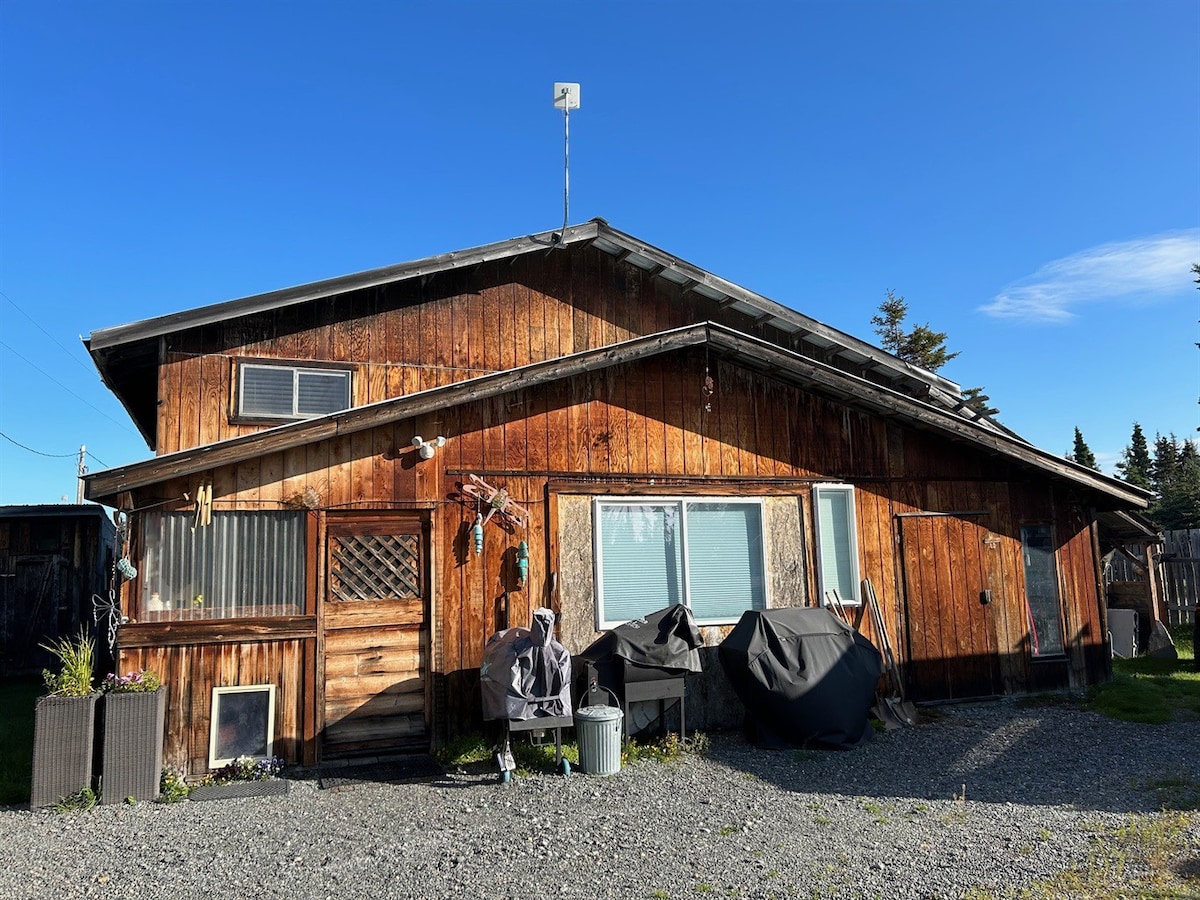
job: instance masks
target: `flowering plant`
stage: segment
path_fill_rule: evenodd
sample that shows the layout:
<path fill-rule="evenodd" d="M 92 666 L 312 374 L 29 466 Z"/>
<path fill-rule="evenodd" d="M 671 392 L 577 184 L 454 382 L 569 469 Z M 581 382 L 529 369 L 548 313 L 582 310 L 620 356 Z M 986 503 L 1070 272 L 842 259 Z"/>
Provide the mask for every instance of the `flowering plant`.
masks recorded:
<path fill-rule="evenodd" d="M 223 784 L 238 781 L 259 781 L 266 780 L 277 775 L 283 771 L 285 764 L 283 760 L 277 757 L 257 758 L 249 756 L 240 756 L 219 769 L 205 776 L 202 784 Z"/>
<path fill-rule="evenodd" d="M 112 672 L 106 676 L 101 686 L 102 690 L 107 693 L 152 693 L 158 690 L 161 685 L 161 678 L 153 671 L 142 669 L 135 672 L 130 672 L 125 675 L 118 675 Z"/>

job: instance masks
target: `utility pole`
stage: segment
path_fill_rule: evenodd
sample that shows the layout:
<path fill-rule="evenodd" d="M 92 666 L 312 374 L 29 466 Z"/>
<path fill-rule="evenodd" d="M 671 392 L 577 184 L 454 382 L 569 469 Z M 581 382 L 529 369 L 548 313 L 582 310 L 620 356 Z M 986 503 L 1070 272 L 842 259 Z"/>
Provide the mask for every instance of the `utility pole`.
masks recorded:
<path fill-rule="evenodd" d="M 84 502 L 84 484 L 83 477 L 87 472 L 86 461 L 86 445 L 81 445 L 79 450 L 78 467 L 77 498 L 77 504 L 81 506 Z"/>

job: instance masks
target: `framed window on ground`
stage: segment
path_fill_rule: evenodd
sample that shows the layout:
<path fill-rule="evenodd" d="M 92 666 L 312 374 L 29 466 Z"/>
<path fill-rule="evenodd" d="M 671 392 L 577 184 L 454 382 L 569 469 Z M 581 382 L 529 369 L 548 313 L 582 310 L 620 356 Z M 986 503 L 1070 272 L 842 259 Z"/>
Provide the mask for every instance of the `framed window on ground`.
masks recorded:
<path fill-rule="evenodd" d="M 260 684 L 244 686 L 213 687 L 212 694 L 209 755 L 208 766 L 215 769 L 226 765 L 241 757 L 264 759 L 273 756 L 273 733 L 275 706 L 275 684 Z"/>
<path fill-rule="evenodd" d="M 306 512 L 289 510 L 212 511 L 211 524 L 195 527 L 195 513 L 149 511 L 142 519 L 141 620 L 148 621 L 302 615 L 306 594 L 305 542 Z"/>
<path fill-rule="evenodd" d="M 608 629 L 678 602 L 688 606 L 699 624 L 734 624 L 745 610 L 766 608 L 765 550 L 762 503 L 757 500 L 729 500 L 718 498 L 624 498 L 595 500 L 594 511 L 596 617 L 598 629 Z"/>
<path fill-rule="evenodd" d="M 1027 525 L 1021 527 L 1021 531 L 1030 650 L 1033 658 L 1062 656 L 1065 652 L 1060 596 L 1057 577 L 1052 528 L 1048 525 Z"/>
<path fill-rule="evenodd" d="M 816 524 L 819 595 L 824 606 L 828 592 L 836 590 L 845 605 L 859 605 L 861 601 L 859 590 L 860 578 L 854 488 L 848 484 L 822 484 L 814 487 L 814 503 Z"/>
<path fill-rule="evenodd" d="M 238 382 L 236 418 L 297 420 L 341 411 L 350 407 L 351 391 L 351 373 L 349 369 L 292 366 L 268 363 L 243 363 L 238 364 Z"/>

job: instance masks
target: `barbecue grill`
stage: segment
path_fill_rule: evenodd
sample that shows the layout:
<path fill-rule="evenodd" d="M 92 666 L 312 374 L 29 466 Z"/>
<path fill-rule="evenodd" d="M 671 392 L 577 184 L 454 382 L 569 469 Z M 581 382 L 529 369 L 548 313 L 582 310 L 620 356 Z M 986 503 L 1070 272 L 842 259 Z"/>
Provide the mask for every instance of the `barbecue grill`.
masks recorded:
<path fill-rule="evenodd" d="M 564 774 L 570 774 L 570 765 L 562 756 L 562 729 L 574 726 L 571 708 L 571 654 L 553 637 L 554 613 L 547 607 L 533 611 L 531 627 L 506 629 L 493 635 L 485 646 L 480 673 L 484 721 L 503 721 L 505 725 L 504 743 L 495 754 L 502 781 L 507 783 L 516 767 L 511 752 L 512 733 L 528 733 L 532 744 L 548 743 L 547 733 L 553 733 L 556 768 Z"/>

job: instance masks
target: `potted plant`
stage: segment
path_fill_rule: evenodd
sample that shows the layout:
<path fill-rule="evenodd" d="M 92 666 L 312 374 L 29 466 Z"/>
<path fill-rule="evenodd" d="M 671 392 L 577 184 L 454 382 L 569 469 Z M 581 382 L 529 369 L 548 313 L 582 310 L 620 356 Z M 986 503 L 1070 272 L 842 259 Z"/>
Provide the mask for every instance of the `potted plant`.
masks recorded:
<path fill-rule="evenodd" d="M 275 777 L 284 769 L 284 761 L 276 757 L 259 758 L 248 756 L 241 756 L 219 769 L 205 776 L 203 780 L 191 788 L 188 799 L 199 801 L 204 800 L 275 795 L 288 793 L 289 782 Z"/>
<path fill-rule="evenodd" d="M 31 809 L 53 805 L 63 798 L 91 788 L 96 701 L 99 695 L 93 689 L 94 642 L 81 630 L 76 638 L 62 638 L 52 644 L 40 645 L 58 660 L 58 671 L 42 670 L 48 693 L 36 701 L 31 796 Z"/>
<path fill-rule="evenodd" d="M 108 674 L 101 686 L 103 693 L 102 709 L 101 803 L 108 804 L 141 799 L 153 800 L 158 794 L 162 767 L 165 712 L 165 690 L 157 673 L 143 669 L 126 675 Z"/>

